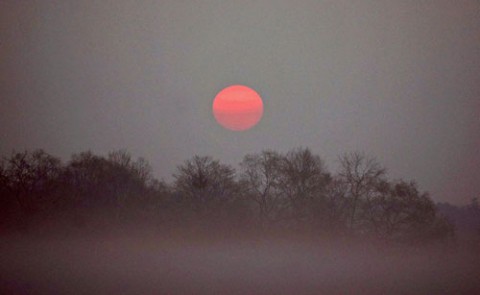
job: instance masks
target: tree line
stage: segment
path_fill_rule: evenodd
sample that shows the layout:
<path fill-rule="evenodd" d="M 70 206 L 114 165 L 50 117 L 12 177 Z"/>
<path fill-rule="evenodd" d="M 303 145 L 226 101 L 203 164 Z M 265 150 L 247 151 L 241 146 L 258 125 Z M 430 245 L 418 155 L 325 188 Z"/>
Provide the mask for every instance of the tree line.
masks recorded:
<path fill-rule="evenodd" d="M 455 227 L 455 232 L 458 239 L 465 240 L 477 240 L 477 246 L 480 238 L 480 207 L 478 198 L 473 197 L 470 202 L 471 203 L 461 206 L 456 206 L 446 202 L 436 204 L 436 206 L 440 214 L 444 215 L 448 220 L 452 222 Z"/>
<path fill-rule="evenodd" d="M 96 155 L 91 152 L 76 153 L 66 163 L 42 150 L 14 152 L 9 156 L 2 157 L 0 164 L 0 227 L 3 231 L 26 230 L 47 223 L 76 227 L 87 227 L 104 222 L 146 222 L 158 226 L 170 226 L 190 224 L 209 227 L 244 228 L 261 231 L 281 229 L 308 232 L 312 234 L 328 234 L 372 237 L 391 242 L 418 243 L 447 240 L 453 237 L 454 227 L 438 213 L 435 205 L 427 193 L 420 191 L 415 183 L 402 180 L 389 180 L 385 169 L 376 159 L 357 152 L 344 154 L 339 157 L 339 170 L 335 173 L 329 172 L 322 159 L 307 148 L 296 148 L 285 153 L 269 150 L 245 156 L 237 169 L 206 156 L 195 156 L 178 166 L 172 184 L 157 180 L 153 176 L 151 167 L 144 158 L 134 159 L 126 150 L 114 151 L 105 156 Z"/>

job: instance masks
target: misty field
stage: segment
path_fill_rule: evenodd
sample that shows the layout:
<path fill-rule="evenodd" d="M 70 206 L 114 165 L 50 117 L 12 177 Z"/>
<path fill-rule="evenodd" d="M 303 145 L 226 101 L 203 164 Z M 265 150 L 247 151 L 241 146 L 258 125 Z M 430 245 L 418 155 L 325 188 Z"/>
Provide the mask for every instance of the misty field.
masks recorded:
<path fill-rule="evenodd" d="M 374 243 L 325 239 L 303 239 L 299 237 L 273 236 L 267 237 L 242 235 L 218 236 L 181 232 L 130 231 L 75 235 L 62 235 L 35 236 L 15 235 L 2 237 L 0 244 L 0 271 L 1 293 L 12 294 L 480 294 L 480 257 L 477 251 L 459 246 L 453 250 L 444 248 L 386 247 Z"/>

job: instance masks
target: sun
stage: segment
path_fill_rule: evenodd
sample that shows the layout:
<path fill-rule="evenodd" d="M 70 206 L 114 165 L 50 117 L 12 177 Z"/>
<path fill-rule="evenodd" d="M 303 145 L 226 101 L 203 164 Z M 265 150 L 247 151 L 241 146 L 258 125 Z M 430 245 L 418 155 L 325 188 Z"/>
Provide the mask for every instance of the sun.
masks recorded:
<path fill-rule="evenodd" d="M 259 94 L 253 89 L 243 85 L 231 85 L 220 91 L 216 96 L 213 102 L 212 108 L 213 114 L 217 122 L 222 126 L 227 129 L 235 131 L 244 131 L 249 129 L 256 125 L 261 120 L 263 113 L 263 102 Z"/>

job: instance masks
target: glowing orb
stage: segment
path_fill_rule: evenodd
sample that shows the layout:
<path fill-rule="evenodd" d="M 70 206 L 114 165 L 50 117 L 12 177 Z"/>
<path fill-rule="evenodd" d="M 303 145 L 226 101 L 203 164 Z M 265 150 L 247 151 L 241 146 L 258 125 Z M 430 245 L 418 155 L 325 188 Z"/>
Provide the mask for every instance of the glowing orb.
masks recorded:
<path fill-rule="evenodd" d="M 247 86 L 239 85 L 232 85 L 221 90 L 214 99 L 212 108 L 214 116 L 218 123 L 229 130 L 238 131 L 248 130 L 257 124 L 260 120 L 263 114 L 263 101 L 257 92 Z"/>

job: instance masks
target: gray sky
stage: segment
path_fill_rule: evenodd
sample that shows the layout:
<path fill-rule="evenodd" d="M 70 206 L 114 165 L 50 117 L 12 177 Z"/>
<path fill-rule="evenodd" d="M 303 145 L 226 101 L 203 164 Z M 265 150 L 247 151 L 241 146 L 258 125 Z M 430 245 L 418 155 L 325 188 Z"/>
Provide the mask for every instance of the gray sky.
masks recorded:
<path fill-rule="evenodd" d="M 245 154 L 270 149 L 285 151 L 298 146 L 308 147 L 323 157 L 331 171 L 336 171 L 338 154 L 358 150 L 374 156 L 387 168 L 391 177 L 417 180 L 421 189 L 430 191 L 434 200 L 464 204 L 480 193 L 480 1 L 443 0 L 421 1 L 333 1 L 225 0 L 182 1 L 176 0 L 149 1 L 103 0 L 99 1 L 28 1 L 0 0 L 0 153 L 5 155 L 14 150 L 41 148 L 66 160 L 72 153 L 88 150 L 101 154 L 123 148 L 150 161 L 157 176 L 169 180 L 177 165 L 195 154 L 210 155 L 235 166 Z M 230 84 L 245 84 L 255 89 L 264 99 L 265 113 L 259 125 L 246 132 L 230 132 L 217 124 L 211 113 L 211 104 L 217 92 Z"/>

